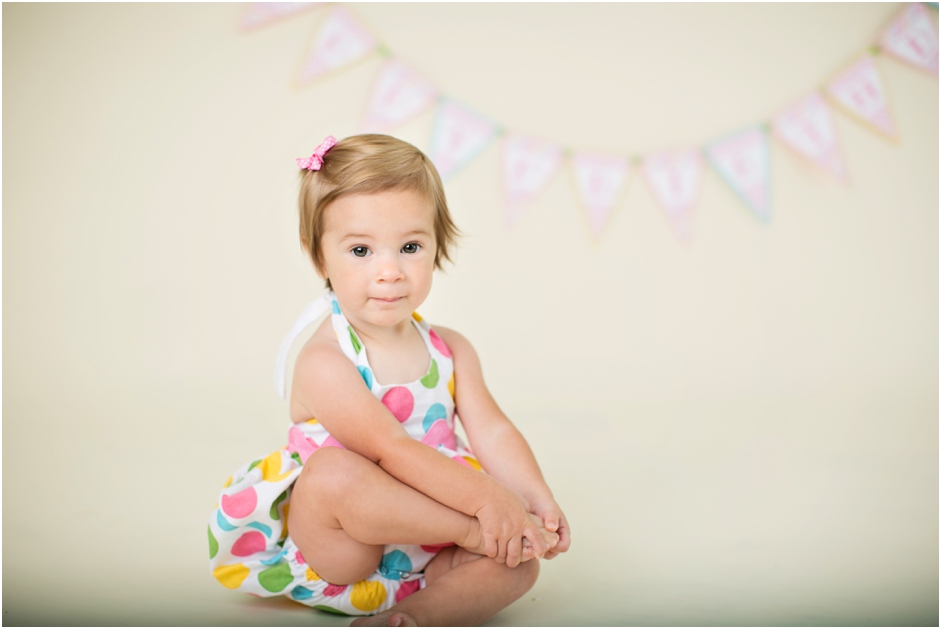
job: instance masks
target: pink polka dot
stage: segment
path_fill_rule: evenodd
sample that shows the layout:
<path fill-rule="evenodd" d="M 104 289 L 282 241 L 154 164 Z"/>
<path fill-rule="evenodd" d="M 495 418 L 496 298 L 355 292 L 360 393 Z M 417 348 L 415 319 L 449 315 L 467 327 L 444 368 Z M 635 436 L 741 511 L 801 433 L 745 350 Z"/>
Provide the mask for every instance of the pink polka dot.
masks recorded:
<path fill-rule="evenodd" d="M 447 345 L 444 342 L 433 330 L 429 330 L 429 336 L 433 346 L 445 357 L 450 358 L 451 356 L 451 352 Z"/>
<path fill-rule="evenodd" d="M 239 557 L 246 557 L 258 552 L 265 550 L 266 544 L 265 538 L 263 534 L 257 531 L 250 531 L 241 536 L 233 545 L 231 551 L 232 555 Z"/>
<path fill-rule="evenodd" d="M 304 435 L 302 431 L 297 426 L 293 426 L 289 429 L 287 452 L 297 452 L 304 464 L 309 457 L 317 448 L 316 444 Z"/>
<path fill-rule="evenodd" d="M 340 595 L 346 590 L 347 586 L 345 585 L 341 585 L 329 584 L 323 591 L 324 596 L 330 597 L 334 597 Z"/>
<path fill-rule="evenodd" d="M 382 398 L 382 402 L 392 413 L 400 423 L 405 422 L 411 415 L 414 405 L 414 399 L 412 393 L 405 387 L 399 386 L 391 388 Z"/>
<path fill-rule="evenodd" d="M 446 543 L 448 544 L 430 545 L 421 545 L 422 550 L 431 553 L 437 553 L 443 549 L 452 546 L 456 545 L 453 543 Z"/>
<path fill-rule="evenodd" d="M 418 580 L 402 583 L 396 594 L 396 603 L 400 602 L 407 597 L 416 592 L 420 589 L 420 581 Z"/>
<path fill-rule="evenodd" d="M 302 564 L 306 564 L 306 562 L 303 557 L 300 551 L 298 549 L 295 554 L 295 559 L 297 563 Z"/>
<path fill-rule="evenodd" d="M 347 449 L 331 435 L 322 443 L 321 447 L 334 447 L 343 449 Z"/>
<path fill-rule="evenodd" d="M 432 425 L 426 434 L 422 437 L 421 442 L 434 448 L 436 448 L 441 445 L 452 450 L 456 449 L 456 437 L 454 431 L 450 428 L 445 420 L 437 420 Z"/>
<path fill-rule="evenodd" d="M 223 495 L 221 499 L 221 510 L 227 515 L 233 518 L 242 518 L 251 514 L 254 510 L 257 504 L 257 496 L 254 487 L 250 487 L 233 495 Z"/>

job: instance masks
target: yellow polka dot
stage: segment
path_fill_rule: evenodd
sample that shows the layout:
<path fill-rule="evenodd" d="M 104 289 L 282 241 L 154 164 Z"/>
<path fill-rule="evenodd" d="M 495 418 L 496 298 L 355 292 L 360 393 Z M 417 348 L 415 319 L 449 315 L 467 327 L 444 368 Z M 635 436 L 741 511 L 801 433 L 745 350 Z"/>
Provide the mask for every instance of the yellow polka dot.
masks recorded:
<path fill-rule="evenodd" d="M 418 322 L 424 321 L 423 320 L 423 319 L 417 312 L 413 312 L 412 315 L 413 319 Z"/>
<path fill-rule="evenodd" d="M 305 421 L 307 422 L 304 423 L 311 424 L 315 424 L 319 423 L 317 419 L 315 418 L 311 418 Z"/>
<path fill-rule="evenodd" d="M 224 489 L 230 486 L 234 477 L 230 476 L 223 486 L 223 490 Z"/>
<path fill-rule="evenodd" d="M 467 456 L 463 456 L 462 458 L 477 471 L 482 471 L 482 466 L 475 458 Z"/>
<path fill-rule="evenodd" d="M 358 609 L 364 611 L 373 611 L 379 608 L 386 600 L 386 590 L 382 583 L 374 581 L 361 581 L 354 584 L 352 588 L 351 599 L 351 604 Z"/>
<path fill-rule="evenodd" d="M 320 576 L 314 571 L 308 567 L 306 571 L 306 577 L 309 582 L 317 581 L 321 580 Z"/>
<path fill-rule="evenodd" d="M 240 563 L 228 565 L 220 566 L 213 571 L 213 576 L 224 586 L 231 589 L 237 589 L 248 575 L 250 571 L 245 565 Z"/>
<path fill-rule="evenodd" d="M 452 398 L 453 399 L 454 399 L 455 387 L 455 375 L 452 373 L 451 377 L 448 383 L 448 390 Z"/>
<path fill-rule="evenodd" d="M 282 514 L 283 529 L 281 534 L 280 539 L 286 539 L 288 532 L 288 515 L 290 506 L 289 502 L 284 502 L 282 508 L 283 516 Z"/>
<path fill-rule="evenodd" d="M 286 473 L 281 473 L 282 461 L 282 455 L 281 451 L 275 451 L 266 457 L 258 466 L 262 473 L 263 480 L 269 482 L 277 482 L 289 476 L 294 471 L 290 468 Z"/>

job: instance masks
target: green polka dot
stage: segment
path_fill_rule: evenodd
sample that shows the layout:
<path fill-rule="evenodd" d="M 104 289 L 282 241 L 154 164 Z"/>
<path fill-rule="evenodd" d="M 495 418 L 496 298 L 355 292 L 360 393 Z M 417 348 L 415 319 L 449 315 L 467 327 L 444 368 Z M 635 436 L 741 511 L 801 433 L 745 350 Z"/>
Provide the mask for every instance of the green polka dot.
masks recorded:
<path fill-rule="evenodd" d="M 343 616 L 349 616 L 351 615 L 325 605 L 313 605 L 314 609 L 326 612 Z"/>
<path fill-rule="evenodd" d="M 303 462 L 299 454 L 300 453 L 294 452 L 291 453 L 291 458 L 295 460 L 299 465 L 303 466 Z"/>
<path fill-rule="evenodd" d="M 428 372 L 420 381 L 423 386 L 429 389 L 433 389 L 437 384 L 439 380 L 439 373 L 436 361 L 433 359 Z"/>
<path fill-rule="evenodd" d="M 214 558 L 218 552 L 219 546 L 217 541 L 211 531 L 211 528 L 207 528 L 209 541 L 210 559 Z"/>
<path fill-rule="evenodd" d="M 281 562 L 274 566 L 263 571 L 258 574 L 258 580 L 260 585 L 267 590 L 274 593 L 280 592 L 293 581 L 293 576 L 291 575 L 289 563 Z"/>
<path fill-rule="evenodd" d="M 262 459 L 260 459 L 252 462 L 249 466 L 248 470 L 249 472 L 261 463 Z"/>
<path fill-rule="evenodd" d="M 287 495 L 287 490 L 284 490 L 275 500 L 270 510 L 269 514 L 272 520 L 276 520 L 276 521 L 280 519 L 278 511 L 278 507 L 280 503 L 286 499 Z"/>
<path fill-rule="evenodd" d="M 348 326 L 350 337 L 351 342 L 356 353 L 358 354 L 362 351 L 362 346 L 360 341 L 351 326 Z"/>

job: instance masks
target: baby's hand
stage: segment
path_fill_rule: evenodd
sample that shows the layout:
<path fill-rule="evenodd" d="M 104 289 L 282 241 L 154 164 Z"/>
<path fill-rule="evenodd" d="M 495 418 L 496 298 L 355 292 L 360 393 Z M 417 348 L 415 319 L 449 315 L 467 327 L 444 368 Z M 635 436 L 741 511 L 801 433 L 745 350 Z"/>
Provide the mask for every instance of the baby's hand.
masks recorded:
<path fill-rule="evenodd" d="M 544 542 L 547 546 L 548 550 L 544 556 L 548 557 L 548 553 L 552 552 L 552 549 L 556 547 L 559 542 L 560 538 L 557 533 L 546 530 L 542 518 L 530 513 L 530 518 L 536 524 Z M 522 555 L 521 562 L 528 561 L 537 557 L 533 545 L 527 537 L 522 538 Z"/>
<path fill-rule="evenodd" d="M 550 543 L 555 541 L 551 535 L 547 540 L 543 533 L 549 534 L 542 525 L 542 518 L 533 518 L 529 511 L 529 504 L 518 494 L 502 486 L 475 515 L 480 527 L 480 533 L 482 537 L 482 547 L 479 551 L 467 546 L 463 546 L 473 552 L 484 554 L 509 567 L 516 567 L 523 559 L 523 538 L 528 539 L 532 549 L 532 557 L 542 558 L 550 548 Z"/>
<path fill-rule="evenodd" d="M 550 546 L 549 550 L 545 553 L 545 559 L 552 559 L 569 549 L 571 542 L 571 532 L 566 518 L 555 501 L 550 498 L 542 502 L 534 504 L 532 511 L 535 515 L 545 522 L 545 529 L 550 532 L 557 533 L 557 543 Z"/>

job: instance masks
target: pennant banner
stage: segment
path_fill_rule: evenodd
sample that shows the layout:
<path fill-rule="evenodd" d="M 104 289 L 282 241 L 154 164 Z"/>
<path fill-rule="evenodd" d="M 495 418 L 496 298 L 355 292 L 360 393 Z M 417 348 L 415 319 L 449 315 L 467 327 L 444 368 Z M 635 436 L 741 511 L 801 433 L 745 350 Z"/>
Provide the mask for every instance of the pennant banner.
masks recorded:
<path fill-rule="evenodd" d="M 759 219 L 766 222 L 771 219 L 770 188 L 770 159 L 769 140 L 766 132 L 761 127 L 754 127 L 719 140 L 708 146 L 706 150 L 706 157 L 714 168 Z"/>
<path fill-rule="evenodd" d="M 496 126 L 489 120 L 450 100 L 442 99 L 439 105 L 432 134 L 430 156 L 443 180 L 448 178 L 486 148 L 496 133 Z"/>
<path fill-rule="evenodd" d="M 240 24 L 243 30 L 249 30 L 266 25 L 281 18 L 291 16 L 304 10 L 321 5 L 321 2 L 274 2 L 270 3 L 258 2 L 251 3 L 245 11 Z"/>
<path fill-rule="evenodd" d="M 382 67 L 370 100 L 365 120 L 362 126 L 364 131 L 386 133 L 419 114 L 433 103 L 436 97 L 436 89 L 434 85 L 407 65 L 397 60 L 388 60 Z"/>
<path fill-rule="evenodd" d="M 515 225 L 519 220 L 525 206 L 543 190 L 560 167 L 562 156 L 562 149 L 558 146 L 542 140 L 517 134 L 511 134 L 503 141 L 503 174 L 505 194 L 506 217 L 510 225 Z"/>
<path fill-rule="evenodd" d="M 840 151 L 830 109 L 824 98 L 818 92 L 811 92 L 778 115 L 773 122 L 774 133 L 779 139 L 798 153 L 845 183 L 847 177 Z"/>
<path fill-rule="evenodd" d="M 681 151 L 655 154 L 647 157 L 643 165 L 643 174 L 655 198 L 665 212 L 667 218 L 676 235 L 682 244 L 687 245 L 692 241 L 694 210 L 699 191 L 702 175 L 702 163 L 698 150 L 689 149 Z"/>
<path fill-rule="evenodd" d="M 642 165 L 642 175 L 682 244 L 692 239 L 694 210 L 702 180 L 702 155 L 757 218 L 769 223 L 772 211 L 769 133 L 801 157 L 843 182 L 849 180 L 831 110 L 831 104 L 893 141 L 898 135 L 887 92 L 873 56 L 876 51 L 938 76 L 939 45 L 935 17 L 924 7 L 925 3 L 902 4 L 890 24 L 876 33 L 868 50 L 827 80 L 824 87 L 799 98 L 773 118 L 689 150 L 633 157 Z M 333 5 L 298 70 L 299 82 L 312 81 L 332 71 L 341 70 L 379 50 L 387 59 L 380 66 L 361 124 L 361 131 L 389 133 L 438 103 L 428 153 L 444 181 L 479 155 L 502 130 L 496 122 L 440 94 L 435 84 L 409 65 L 395 58 L 355 16 L 349 5 Z M 585 209 L 590 234 L 598 239 L 607 225 L 630 180 L 632 168 L 629 156 L 588 153 L 516 133 L 507 133 L 502 145 L 501 161 L 505 214 L 509 225 L 517 224 L 526 208 L 551 182 L 567 153 L 577 197 Z M 242 30 L 255 28 L 325 2 L 250 3 L 241 20 Z"/>
<path fill-rule="evenodd" d="M 937 75 L 939 70 L 939 51 L 938 36 L 931 17 L 921 3 L 912 3 L 904 7 L 897 19 L 886 29 L 880 41 L 882 48 L 900 60 Z"/>
<path fill-rule="evenodd" d="M 578 195 L 586 211 L 590 231 L 595 238 L 599 238 L 625 188 L 630 170 L 630 165 L 627 157 L 584 153 L 574 154 L 570 161 L 574 174 Z"/>
<path fill-rule="evenodd" d="M 328 72 L 342 68 L 366 56 L 377 48 L 377 41 L 356 19 L 350 12 L 340 6 L 336 6 L 328 16 L 320 34 L 311 47 L 302 66 L 299 77 L 300 82 L 311 81 Z"/>
<path fill-rule="evenodd" d="M 869 54 L 866 54 L 827 84 L 827 92 L 835 101 L 860 120 L 892 139 L 896 139 L 897 135 L 888 104 L 887 98 L 882 86 L 874 60 Z"/>

